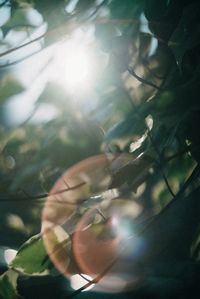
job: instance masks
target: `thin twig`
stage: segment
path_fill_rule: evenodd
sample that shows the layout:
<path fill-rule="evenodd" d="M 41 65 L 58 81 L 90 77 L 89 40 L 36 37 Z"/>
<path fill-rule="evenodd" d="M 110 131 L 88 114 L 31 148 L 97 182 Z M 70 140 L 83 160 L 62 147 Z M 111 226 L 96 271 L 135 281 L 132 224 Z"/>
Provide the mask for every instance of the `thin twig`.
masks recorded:
<path fill-rule="evenodd" d="M 162 175 L 165 183 L 168 189 L 168 190 L 174 199 L 175 196 L 175 193 L 173 192 L 171 187 L 165 174 L 163 170 L 162 171 Z"/>
<path fill-rule="evenodd" d="M 21 201 L 25 200 L 27 201 L 28 199 L 33 200 L 39 200 L 48 197 L 46 196 L 50 196 L 50 194 L 46 193 L 40 195 L 32 196 L 31 196 L 28 194 L 23 190 L 20 190 L 27 196 L 24 198 L 19 198 L 13 195 L 12 195 L 7 198 L 0 198 L 0 202 L 3 201 L 19 201 L 17 200 Z M 170 161 L 171 161 L 187 153 L 192 149 L 197 148 L 197 147 L 192 146 L 188 146 L 188 147 L 181 151 L 180 151 L 173 155 L 169 157 L 168 157 L 164 160 L 163 161 L 163 165 L 164 165 Z M 148 175 L 144 177 L 144 180 L 149 178 L 150 176 L 151 178 L 151 174 L 146 174 Z M 68 187 L 70 186 L 66 186 L 69 188 L 61 191 L 66 192 L 68 189 L 69 191 L 72 189 Z M 160 165 L 157 161 L 157 163 L 160 168 Z M 74 203 L 70 203 L 68 204 L 72 204 Z M 167 181 L 166 179 L 165 182 Z M 73 186 L 72 188 L 74 188 Z M 111 174 L 112 176 L 112 173 Z M 66 185 L 66 182 L 65 183 Z"/>
<path fill-rule="evenodd" d="M 164 78 L 164 76 L 160 76 L 157 74 L 149 67 L 148 63 L 149 62 L 144 59 L 143 60 L 143 64 L 144 66 L 148 71 L 151 75 L 160 80 L 163 80 Z"/>
<path fill-rule="evenodd" d="M 1 53 L 0 52 L 0 57 L 3 57 L 16 51 L 34 43 L 40 40 L 46 36 L 47 34 L 47 32 L 44 33 L 37 37 L 33 39 L 18 46 L 7 50 Z"/>
<path fill-rule="evenodd" d="M 185 192 L 192 182 L 193 182 L 198 178 L 200 177 L 200 166 L 198 163 L 197 165 L 189 177 L 185 182 L 173 199 L 173 200 L 169 202 L 167 206 L 158 214 L 156 218 L 158 218 L 162 217 L 162 215 L 166 210 L 167 209 L 177 200 L 178 200 L 183 196 Z"/>
<path fill-rule="evenodd" d="M 113 258 L 112 262 L 98 275 L 93 279 L 91 280 L 86 279 L 88 282 L 77 290 L 67 295 L 66 299 L 75 297 L 76 296 L 89 287 L 93 284 L 97 284 L 108 272 L 117 261 L 120 256 L 121 252 L 126 248 L 126 243 L 125 245 L 122 249 L 121 247 L 120 253 L 117 256 Z M 149 225 L 155 221 L 159 220 L 162 213 L 166 211 L 166 210 L 174 201 L 168 204 L 166 208 L 162 210 L 159 214 L 152 217 L 151 218 L 150 222 L 148 221 L 147 225 L 144 226 L 138 234 L 139 235 L 140 235 L 146 231 L 147 228 L 148 230 Z M 190 184 L 191 180 L 198 177 L 199 176 L 200 168 L 198 164 L 197 166 L 193 172 L 190 177 L 187 181 L 186 184 L 182 190 L 182 191 L 185 190 L 186 186 L 186 185 Z M 135 234 L 131 236 L 130 235 L 129 239 L 135 237 Z M 176 195 L 177 198 L 180 198 L 180 192 L 178 196 Z M 81 274 L 79 275 L 85 279 L 85 277 Z"/>
<path fill-rule="evenodd" d="M 35 105 L 29 116 L 21 123 L 20 122 L 20 127 L 22 127 L 28 123 L 33 117 L 37 111 L 39 107 L 39 105 L 35 104 Z"/>
<path fill-rule="evenodd" d="M 66 31 L 63 35 L 61 34 L 60 33 L 60 29 L 66 29 L 66 27 L 67 23 L 72 19 L 68 18 L 64 23 L 57 27 L 47 31 L 39 36 L 27 42 L 20 45 L 7 50 L 1 53 L 0 52 L 0 57 L 3 57 L 16 51 L 31 44 L 40 40 L 45 37 L 50 36 L 56 36 L 57 40 L 61 40 L 64 34 L 65 35 L 66 35 Z M 92 23 L 97 24 L 118 23 L 116 24 L 123 23 L 142 23 L 138 20 L 130 19 L 109 19 L 101 18 L 92 22 Z M 96 14 L 99 9 L 104 5 L 106 4 L 107 0 L 103 1 L 104 3 L 99 4 L 96 9 L 85 21 L 82 21 L 82 23 L 86 23 L 91 18 L 92 14 Z M 81 25 L 81 21 L 79 24 L 69 24 L 69 27 L 71 31 L 75 29 Z M 139 80 L 144 80 L 143 83 L 147 81 L 137 76 L 134 76 Z M 160 41 L 164 43 L 164 41 L 159 39 L 160 38 L 153 35 L 151 36 L 156 38 Z M 152 87 L 159 89 L 160 88 L 152 83 L 154 85 Z M 52 44 L 55 42 L 53 41 L 50 43 Z M 73 14 L 72 18 L 74 18 L 75 17 Z M 59 35 L 58 33 L 59 30 Z"/>
<path fill-rule="evenodd" d="M 104 271 L 103 271 L 93 279 L 91 280 L 87 283 L 75 291 L 70 294 L 67 295 L 66 299 L 75 297 L 76 296 L 89 287 L 93 284 L 97 284 L 108 272 L 116 262 L 118 258 L 118 256 L 115 258 L 114 258 L 112 262 L 106 267 Z"/>
<path fill-rule="evenodd" d="M 200 164 L 197 164 L 197 165 L 194 169 L 190 176 L 189 177 L 180 189 L 176 195 L 175 199 L 176 198 L 177 198 L 183 195 L 192 182 L 197 179 L 200 175 Z"/>
<path fill-rule="evenodd" d="M 81 25 L 81 23 L 86 23 L 92 15 L 91 15 L 86 19 L 88 20 L 83 21 L 78 24 L 72 23 L 74 24 L 70 24 L 69 22 L 71 19 L 72 18 L 68 18 L 66 22 L 65 22 L 59 26 L 50 30 L 48 30 L 44 33 L 37 37 L 31 40 L 13 48 L 7 50 L 1 53 L 0 54 L 0 58 L 12 53 L 25 47 L 42 39 L 43 38 L 49 36 L 47 37 L 53 36 L 51 37 L 56 37 L 57 41 L 61 40 L 64 37 L 62 36 L 67 34 L 66 25 L 69 25 L 69 28 L 71 32 L 74 28 L 75 29 Z M 92 12 L 96 14 L 107 2 L 107 0 L 104 1 L 96 7 L 95 12 Z M 64 34 L 59 34 L 62 29 L 65 29 L 65 30 Z M 55 41 L 51 41 L 51 44 L 55 43 L 53 42 Z M 73 18 L 75 17 L 73 16 L 72 16 Z M 45 47 L 47 47 L 46 45 Z"/>
<path fill-rule="evenodd" d="M 85 274 L 79 273 L 80 278 L 81 277 L 88 282 L 91 282 L 91 279 L 88 279 L 88 278 L 83 275 Z"/>
<path fill-rule="evenodd" d="M 31 200 L 37 200 L 46 198 L 51 196 L 55 196 L 60 194 L 74 190 L 79 188 L 85 184 L 87 183 L 83 182 L 75 186 L 73 186 L 69 188 L 62 189 L 56 192 L 52 193 L 46 193 L 34 196 L 31 196 L 28 194 L 23 190 L 23 192 L 26 196 L 25 198 L 17 197 L 11 195 L 10 197 L 4 198 L 0 198 L 0 202 L 3 201 L 8 201 L 6 202 L 14 201 Z M 65 201 L 61 203 L 65 203 L 73 205 L 75 205 L 78 203 L 67 202 Z"/>
<path fill-rule="evenodd" d="M 93 284 L 97 284 L 108 272 L 118 260 L 120 257 L 122 253 L 126 248 L 127 244 L 125 243 L 123 243 L 124 246 L 120 249 L 119 253 L 113 259 L 109 265 L 95 278 L 91 280 L 83 286 L 77 290 L 67 296 L 66 299 L 74 297 L 79 294 L 83 291 L 89 287 Z M 137 224 L 139 225 L 139 226 L 144 223 L 147 224 L 138 232 L 138 236 L 142 234 L 149 226 L 156 216 L 157 215 L 154 215 L 145 220 L 144 220 Z M 128 236 L 128 239 L 135 238 L 135 234 Z"/>
<path fill-rule="evenodd" d="M 95 9 L 90 15 L 88 18 L 89 19 L 96 15 L 100 9 L 108 3 L 108 0 L 106 0 L 102 1 L 99 5 L 97 5 Z"/>
<path fill-rule="evenodd" d="M 190 145 L 188 146 L 182 150 L 181 150 L 174 154 L 166 158 L 164 162 L 166 163 L 185 154 L 192 150 L 194 150 L 200 147 L 199 145 L 194 145 L 196 146 L 192 145 Z"/>
<path fill-rule="evenodd" d="M 175 195 L 171 187 L 165 174 L 161 160 L 161 155 L 157 147 L 157 146 L 154 141 L 152 135 L 150 131 L 148 131 L 148 135 L 152 144 L 154 148 L 156 153 L 157 153 L 159 160 L 159 162 L 157 162 L 159 166 L 162 173 L 163 178 L 168 189 L 173 198 L 175 197 Z"/>
<path fill-rule="evenodd" d="M 135 72 L 133 68 L 129 67 L 128 68 L 128 72 L 140 82 L 144 84 L 148 85 L 160 91 L 163 91 L 163 88 L 162 88 L 147 80 L 138 76 Z"/>
<path fill-rule="evenodd" d="M 97 210 L 97 212 L 103 219 L 104 221 L 108 220 L 106 218 L 99 208 L 95 209 Z"/>

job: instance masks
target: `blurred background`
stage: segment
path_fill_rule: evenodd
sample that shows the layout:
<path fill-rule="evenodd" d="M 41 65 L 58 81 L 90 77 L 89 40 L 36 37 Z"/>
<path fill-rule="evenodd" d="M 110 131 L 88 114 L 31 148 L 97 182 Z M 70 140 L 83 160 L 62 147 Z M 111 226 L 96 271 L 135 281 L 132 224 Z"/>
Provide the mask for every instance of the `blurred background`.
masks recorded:
<path fill-rule="evenodd" d="M 200 124 L 199 111 L 199 86 L 200 46 L 199 42 L 200 10 L 198 1 L 163 1 L 75 0 L 43 1 L 16 0 L 10 1 L 0 0 L 0 7 L 0 249 L 0 264 L 3 272 L 7 265 L 15 256 L 20 246 L 33 235 L 39 233 L 41 228 L 41 215 L 46 199 L 54 184 L 67 169 L 85 158 L 100 154 L 129 154 L 130 164 L 125 163 L 113 179 L 113 187 L 128 191 L 128 199 L 134 199 L 142 208 L 149 219 L 163 212 L 166 206 L 180 195 L 189 196 L 199 185 L 199 153 L 200 137 L 198 128 Z M 199 260 L 199 220 L 193 223 L 195 209 L 199 211 L 196 201 L 190 212 L 181 214 L 180 204 L 172 212 L 185 221 L 185 240 L 191 240 L 187 244 L 187 259 Z M 168 293 L 167 298 L 173 294 L 173 288 L 168 280 L 165 285 L 159 286 L 164 294 L 169 284 L 172 291 Z M 182 237 L 181 230 L 172 232 L 175 240 Z M 171 215 L 166 221 L 166 226 L 175 219 Z M 151 297 L 155 290 L 155 286 L 146 293 Z M 196 278 L 196 272 L 186 279 Z M 46 286 L 45 278 L 41 278 L 40 282 Z M 186 245 L 178 244 L 180 257 L 181 253 L 180 247 Z"/>

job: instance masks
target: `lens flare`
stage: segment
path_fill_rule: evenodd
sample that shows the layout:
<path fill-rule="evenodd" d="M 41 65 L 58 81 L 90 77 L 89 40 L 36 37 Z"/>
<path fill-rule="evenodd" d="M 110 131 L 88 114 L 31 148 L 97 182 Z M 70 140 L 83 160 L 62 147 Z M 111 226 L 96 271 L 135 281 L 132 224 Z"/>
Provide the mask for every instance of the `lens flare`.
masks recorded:
<path fill-rule="evenodd" d="M 124 183 L 118 181 L 119 186 L 113 188 L 116 175 L 118 175 L 122 168 L 132 161 L 132 157 L 128 155 L 124 154 L 122 155 L 101 155 L 92 157 L 80 162 L 66 171 L 52 189 L 45 204 L 42 216 L 42 233 L 44 243 L 50 258 L 59 271 L 69 278 L 75 277 L 76 275 L 81 273 L 89 277 L 96 282 L 93 290 L 98 291 L 117 292 L 133 288 L 139 284 L 143 277 L 143 272 L 138 265 L 138 259 L 145 246 L 145 242 L 138 234 L 138 226 L 142 213 L 142 208 L 134 199 L 131 193 L 123 194 L 120 187 Z"/>
<path fill-rule="evenodd" d="M 92 37 L 89 28 L 87 32 L 81 29 L 76 31 L 67 40 L 60 43 L 55 47 L 54 52 L 54 57 L 49 70 L 49 74 L 52 80 L 58 82 L 68 92 L 81 96 L 82 93 L 87 93 L 90 89 L 93 83 L 95 76 L 95 66 L 96 60 L 94 59 L 95 53 Z"/>
<path fill-rule="evenodd" d="M 93 279 L 89 276 L 84 274 L 78 275 L 80 274 L 75 274 L 77 275 L 72 275 L 70 279 L 70 283 L 72 288 L 76 290 L 84 286 L 87 282 L 88 281 L 92 280 Z M 87 288 L 82 291 L 87 291 L 92 289 L 95 285 L 96 284 L 93 284 L 91 285 Z"/>

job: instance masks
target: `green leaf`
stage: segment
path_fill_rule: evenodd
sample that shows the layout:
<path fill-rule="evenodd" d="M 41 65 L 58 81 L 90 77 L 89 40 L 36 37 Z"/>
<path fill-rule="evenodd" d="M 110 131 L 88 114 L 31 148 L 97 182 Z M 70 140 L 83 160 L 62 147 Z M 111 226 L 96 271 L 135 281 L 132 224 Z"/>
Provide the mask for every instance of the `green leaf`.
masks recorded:
<path fill-rule="evenodd" d="M 7 74 L 1 79 L 0 84 L 0 91 L 1 89 L 0 98 L 0 104 L 4 103 L 8 98 L 17 94 L 23 91 L 24 91 L 24 87 L 20 81 L 15 77 L 9 74 Z"/>
<path fill-rule="evenodd" d="M 178 65 L 180 68 L 182 61 L 183 57 L 187 51 L 193 48 L 199 44 L 200 44 L 200 20 L 200 7 L 198 2 L 196 2 L 191 4 L 184 9 L 182 17 L 176 29 L 173 33 L 170 39 L 168 44 L 171 49 L 172 50 Z"/>
<path fill-rule="evenodd" d="M 66 271 L 66 267 L 70 266 L 70 263 L 73 264 L 71 257 L 71 240 L 68 234 L 63 232 L 62 228 L 59 226 L 55 226 L 54 228 L 46 230 L 45 235 L 43 232 L 43 238 L 41 238 L 41 234 L 35 235 L 22 245 L 17 254 L 15 258 L 10 265 L 11 269 L 26 275 L 39 276 L 50 275 L 55 276 L 59 275 L 59 273 L 52 263 L 50 259 L 51 254 L 57 260 L 59 264 L 63 264 Z M 45 239 L 45 244 L 48 244 L 48 252 L 47 252 L 44 244 L 43 239 Z M 48 255 L 50 250 L 50 256 Z"/>
<path fill-rule="evenodd" d="M 14 10 L 13 16 L 12 17 L 5 25 L 5 27 L 13 28 L 17 26 L 27 26 L 38 27 L 42 25 L 43 21 L 42 15 L 36 10 L 29 5 L 27 4 L 25 7 Z"/>
<path fill-rule="evenodd" d="M 50 274 L 50 272 L 46 263 L 44 263 L 44 260 L 46 260 L 47 254 L 43 242 L 40 235 L 35 235 L 22 245 L 22 246 L 19 250 L 15 258 L 10 265 L 12 269 L 16 269 L 15 270 L 24 274 L 33 275 L 46 275 Z"/>
<path fill-rule="evenodd" d="M 12 270 L 9 270 L 3 274 L 0 278 L 0 299 L 14 299 L 19 298 L 19 296 L 16 289 L 17 283 L 18 273 Z"/>

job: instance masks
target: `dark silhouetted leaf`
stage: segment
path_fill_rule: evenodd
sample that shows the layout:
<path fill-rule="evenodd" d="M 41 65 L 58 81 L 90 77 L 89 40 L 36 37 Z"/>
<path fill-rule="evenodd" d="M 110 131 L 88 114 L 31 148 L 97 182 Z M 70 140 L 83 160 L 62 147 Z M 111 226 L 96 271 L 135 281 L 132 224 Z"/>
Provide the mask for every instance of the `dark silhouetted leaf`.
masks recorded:
<path fill-rule="evenodd" d="M 200 6 L 198 2 L 195 2 L 184 8 L 183 14 L 178 25 L 176 29 L 173 33 L 168 44 L 169 44 L 169 46 L 172 50 L 174 54 L 177 63 L 180 68 L 182 66 L 181 65 L 183 57 L 187 51 L 193 48 L 200 43 Z"/>

